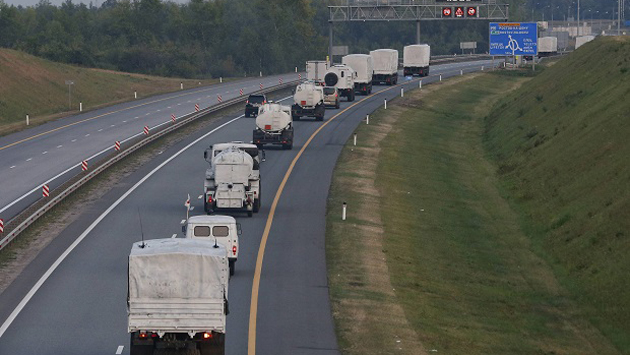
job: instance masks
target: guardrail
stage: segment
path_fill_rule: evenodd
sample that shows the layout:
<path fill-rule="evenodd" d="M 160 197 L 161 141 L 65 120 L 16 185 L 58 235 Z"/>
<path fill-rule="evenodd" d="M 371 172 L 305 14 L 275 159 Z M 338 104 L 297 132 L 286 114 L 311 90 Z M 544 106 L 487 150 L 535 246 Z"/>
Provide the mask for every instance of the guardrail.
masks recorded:
<path fill-rule="evenodd" d="M 197 112 L 193 112 L 177 118 L 172 124 L 168 125 L 163 123 L 149 129 L 149 134 L 145 137 L 141 136 L 122 141 L 126 143 L 133 142 L 127 147 L 120 146 L 120 150 L 116 150 L 112 144 L 112 152 L 103 159 L 87 170 L 79 173 L 53 190 L 49 192 L 49 197 L 40 199 L 32 204 L 9 221 L 4 228 L 4 233 L 0 233 L 0 251 L 8 245 L 20 234 L 46 213 L 82 186 L 114 164 L 155 140 L 175 131 L 198 119 L 245 101 L 247 96 L 243 95 L 203 109 Z M 287 89 L 297 84 L 301 80 L 294 80 L 265 89 L 256 91 L 250 94 L 263 93 L 267 94 Z M 150 130 L 160 128 L 155 133 Z"/>

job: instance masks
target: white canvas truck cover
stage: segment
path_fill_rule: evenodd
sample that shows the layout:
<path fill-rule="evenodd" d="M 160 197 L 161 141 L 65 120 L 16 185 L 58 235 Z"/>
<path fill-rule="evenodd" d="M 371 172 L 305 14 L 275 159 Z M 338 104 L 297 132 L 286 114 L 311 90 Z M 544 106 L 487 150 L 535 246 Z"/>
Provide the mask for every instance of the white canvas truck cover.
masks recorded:
<path fill-rule="evenodd" d="M 373 60 L 374 74 L 390 75 L 397 73 L 398 67 L 398 51 L 393 49 L 380 49 L 369 52 L 371 56 Z"/>
<path fill-rule="evenodd" d="M 426 44 L 419 44 L 413 45 L 405 46 L 403 52 L 403 67 L 428 67 L 430 63 L 430 46 Z"/>
<path fill-rule="evenodd" d="M 305 83 L 299 84 L 296 88 L 294 95 L 294 103 L 304 108 L 312 108 L 321 102 L 323 102 L 323 89 L 321 85 L 316 85 L 310 81 Z"/>
<path fill-rule="evenodd" d="M 287 128 L 292 122 L 291 115 L 286 112 L 281 105 L 277 104 L 269 104 L 264 106 L 264 107 L 256 118 L 256 123 L 257 127 L 264 131 L 269 132 L 279 132 Z"/>
<path fill-rule="evenodd" d="M 179 332 L 225 331 L 225 319 L 224 304 L 227 299 L 229 272 L 226 248 L 220 245 L 216 249 L 213 242 L 194 239 L 168 239 L 147 240 L 147 241 L 134 243 L 129 256 L 128 279 L 128 322 L 129 332 L 144 330 L 148 331 Z"/>
<path fill-rule="evenodd" d="M 557 52 L 557 45 L 558 41 L 557 37 L 542 37 L 538 39 L 538 52 L 544 52 L 542 53 L 553 52 Z"/>
<path fill-rule="evenodd" d="M 575 48 L 577 49 L 583 45 L 595 39 L 595 37 L 590 35 L 586 35 L 588 36 L 584 36 L 576 37 L 576 43 Z"/>
<path fill-rule="evenodd" d="M 373 73 L 373 67 L 372 58 L 370 55 L 362 54 L 352 54 L 342 57 L 342 63 L 349 66 L 356 72 L 355 81 L 357 83 L 368 83 L 372 81 Z"/>
<path fill-rule="evenodd" d="M 323 82 L 325 74 L 328 68 L 328 63 L 325 61 L 308 61 L 306 64 L 307 80 L 312 81 L 319 82 Z"/>
<path fill-rule="evenodd" d="M 253 170 L 253 158 L 247 153 L 235 147 L 231 147 L 223 151 L 214 158 L 212 167 L 215 184 L 227 183 L 232 184 L 246 184 L 248 183 Z"/>

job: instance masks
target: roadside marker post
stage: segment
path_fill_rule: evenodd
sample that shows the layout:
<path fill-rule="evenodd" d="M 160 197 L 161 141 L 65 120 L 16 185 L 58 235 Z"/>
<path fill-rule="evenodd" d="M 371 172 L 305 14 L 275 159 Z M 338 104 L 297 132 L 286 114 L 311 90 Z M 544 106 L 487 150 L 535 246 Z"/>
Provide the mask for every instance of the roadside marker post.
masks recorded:
<path fill-rule="evenodd" d="M 173 123 L 174 125 L 176 122 L 176 116 L 173 114 L 171 114 L 171 120 Z"/>
<path fill-rule="evenodd" d="M 440 83 L 442 80 L 442 76 L 440 73 L 439 78 Z"/>
<path fill-rule="evenodd" d="M 201 111 L 200 110 L 199 104 L 195 104 L 194 108 L 195 106 L 195 111 L 197 112 Z"/>
<path fill-rule="evenodd" d="M 4 223 L 3 219 L 0 219 L 0 233 L 1 235 L 4 231 Z"/>
<path fill-rule="evenodd" d="M 369 125 L 369 115 L 366 115 L 366 124 Z"/>
<path fill-rule="evenodd" d="M 280 85 L 283 84 L 283 79 L 281 78 L 279 78 L 279 83 Z"/>
<path fill-rule="evenodd" d="M 240 92 L 240 96 L 243 96 L 244 92 L 243 89 L 240 89 L 239 92 Z"/>
<path fill-rule="evenodd" d="M 217 99 L 218 103 L 222 103 L 222 96 L 221 95 L 217 95 Z"/>
<path fill-rule="evenodd" d="M 220 79 L 220 83 L 223 83 L 223 80 L 221 76 Z"/>
<path fill-rule="evenodd" d="M 30 119 L 29 114 L 26 114 L 26 125 L 28 126 L 30 123 Z"/>
<path fill-rule="evenodd" d="M 296 65 L 295 70 L 296 74 L 298 72 L 298 68 Z"/>
<path fill-rule="evenodd" d="M 118 152 L 120 152 L 121 148 L 120 141 L 116 141 L 115 144 L 115 150 Z"/>
<path fill-rule="evenodd" d="M 80 112 L 84 111 L 83 110 L 82 102 L 80 102 L 79 109 Z"/>
<path fill-rule="evenodd" d="M 82 170 L 83 171 L 87 171 L 88 169 L 88 162 L 89 161 L 85 160 L 84 161 L 83 160 L 81 164 Z"/>
<path fill-rule="evenodd" d="M 384 99 L 384 109 L 387 110 L 387 99 Z"/>
<path fill-rule="evenodd" d="M 137 99 L 137 91 L 134 91 L 134 99 Z"/>
<path fill-rule="evenodd" d="M 404 88 L 401 88 L 400 95 L 402 97 L 404 97 Z"/>
<path fill-rule="evenodd" d="M 42 195 L 44 198 L 49 197 L 50 193 L 49 186 L 48 184 L 44 184 L 42 188 Z"/>
<path fill-rule="evenodd" d="M 347 203 L 345 202 L 343 202 L 342 207 L 342 220 L 345 221 L 347 216 Z"/>
<path fill-rule="evenodd" d="M 356 146 L 357 144 L 357 133 L 354 133 L 353 138 L 353 145 Z"/>
<path fill-rule="evenodd" d="M 259 84 L 261 91 L 263 89 L 263 85 L 261 82 L 260 85 Z"/>
<path fill-rule="evenodd" d="M 260 77 L 262 77 L 262 71 L 260 71 L 259 74 Z"/>
<path fill-rule="evenodd" d="M 299 80 L 302 80 L 302 76 L 301 73 L 299 74 L 298 75 Z"/>
<path fill-rule="evenodd" d="M 144 126 L 143 131 L 144 134 L 148 136 L 150 132 L 150 131 L 148 126 Z"/>
<path fill-rule="evenodd" d="M 460 75 L 463 75 L 463 70 L 464 69 L 460 70 Z"/>
<path fill-rule="evenodd" d="M 180 88 L 182 91 L 184 87 L 183 86 L 183 82 L 180 82 Z"/>

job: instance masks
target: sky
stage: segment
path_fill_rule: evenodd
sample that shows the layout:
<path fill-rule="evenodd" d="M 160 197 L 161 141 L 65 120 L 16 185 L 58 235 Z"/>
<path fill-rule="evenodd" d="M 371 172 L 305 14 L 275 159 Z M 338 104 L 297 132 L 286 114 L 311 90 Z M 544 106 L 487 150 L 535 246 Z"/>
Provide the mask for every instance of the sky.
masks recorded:
<path fill-rule="evenodd" d="M 25 6 L 29 6 L 36 5 L 40 0 L 4 0 L 5 4 L 12 5 L 18 6 L 19 5 Z M 100 5 L 106 0 L 72 0 L 74 4 L 78 3 L 82 3 L 89 4 L 91 1 L 95 5 Z M 61 5 L 66 0 L 49 0 L 51 4 L 56 5 Z M 179 3 L 185 3 L 190 0 L 170 0 Z"/>

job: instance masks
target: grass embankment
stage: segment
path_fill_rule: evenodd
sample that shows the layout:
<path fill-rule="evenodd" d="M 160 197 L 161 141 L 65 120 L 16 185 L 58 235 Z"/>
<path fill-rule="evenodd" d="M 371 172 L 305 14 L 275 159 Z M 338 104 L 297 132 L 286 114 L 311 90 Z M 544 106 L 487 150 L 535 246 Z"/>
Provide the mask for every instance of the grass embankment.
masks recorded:
<path fill-rule="evenodd" d="M 453 354 L 612 354 L 617 353 L 608 340 L 592 325 L 554 272 L 544 250 L 524 227 L 521 211 L 504 198 L 503 183 L 484 149 L 484 118 L 498 99 L 521 85 L 530 85 L 535 79 L 487 74 L 473 77 L 457 85 L 452 81 L 428 87 L 421 92 L 413 92 L 372 116 L 371 125 L 358 128 L 359 147 L 344 147 L 331 189 L 328 220 L 327 250 L 332 303 L 341 347 L 346 354 L 374 354 L 439 352 Z M 349 202 L 349 218 L 345 223 L 339 220 L 341 201 Z"/>
<path fill-rule="evenodd" d="M 630 354 L 630 112 L 630 37 L 607 37 L 591 42 L 499 102 L 486 121 L 486 147 L 499 166 L 498 170 L 512 204 L 523 215 L 522 222 L 536 247 L 545 252 L 564 285 L 578 300 L 584 314 L 625 354 Z"/>
<path fill-rule="evenodd" d="M 180 82 L 184 82 L 184 87 L 188 88 L 211 84 L 219 80 L 184 80 L 176 78 L 166 78 L 137 74 L 124 73 L 98 69 L 85 68 L 53 62 L 17 51 L 0 48 L 0 135 L 25 128 L 25 114 L 30 114 L 32 124 L 37 124 L 71 113 L 76 113 L 79 108 L 79 102 L 83 102 L 83 109 L 87 110 L 114 103 L 133 100 L 135 90 L 140 98 L 162 93 L 180 90 Z M 72 109 L 69 108 L 68 87 L 64 82 L 71 79 L 75 83 L 72 87 Z"/>

